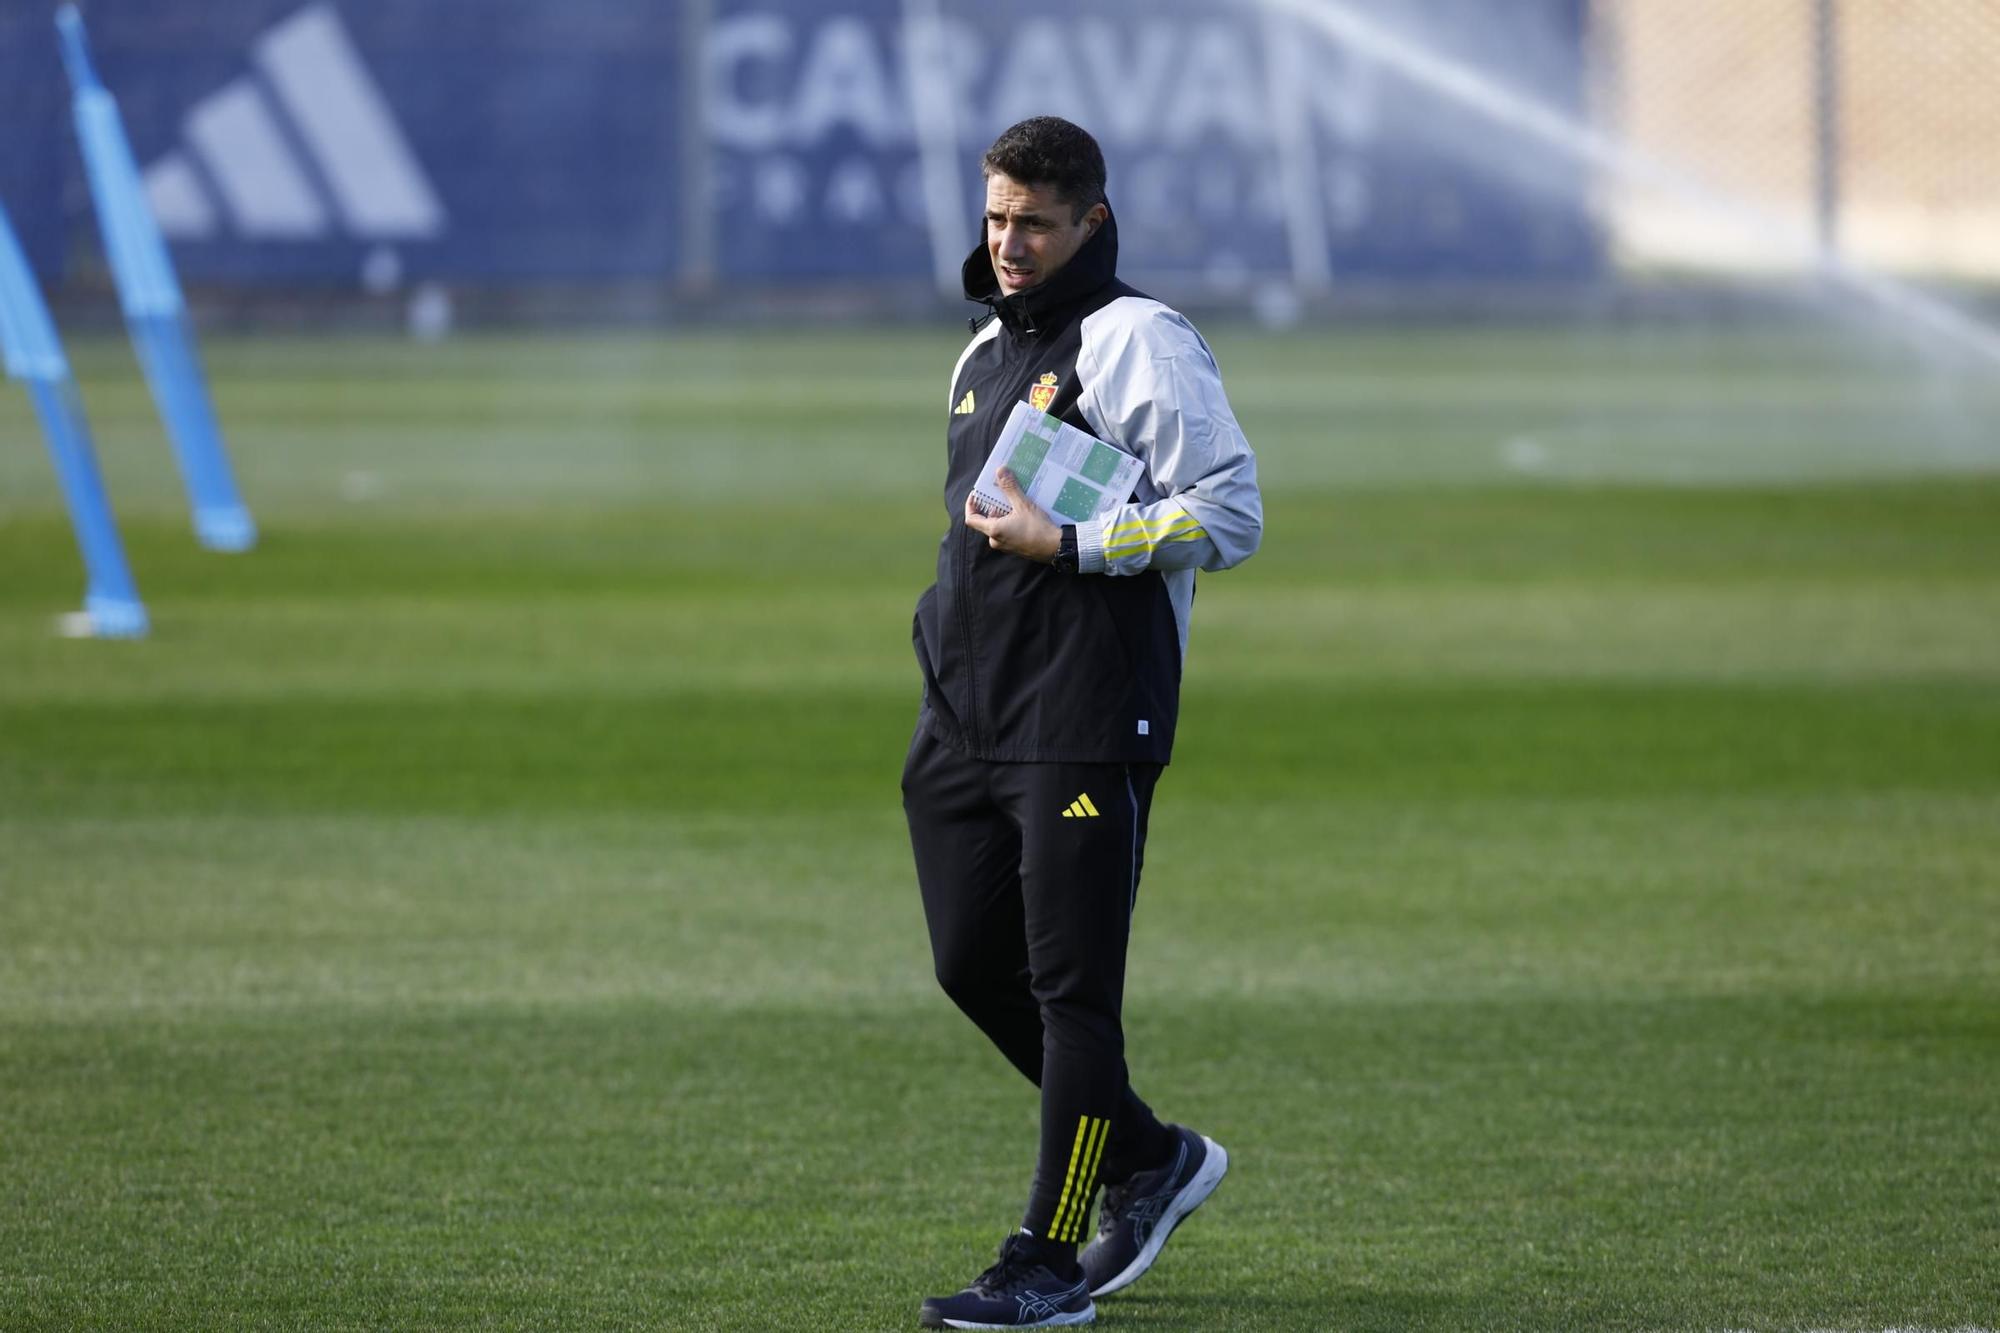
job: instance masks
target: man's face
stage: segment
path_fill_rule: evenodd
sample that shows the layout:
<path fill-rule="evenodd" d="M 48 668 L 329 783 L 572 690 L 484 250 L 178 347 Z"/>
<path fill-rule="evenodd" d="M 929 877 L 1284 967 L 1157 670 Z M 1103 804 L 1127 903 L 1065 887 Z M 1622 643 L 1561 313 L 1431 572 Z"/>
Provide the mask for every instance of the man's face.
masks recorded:
<path fill-rule="evenodd" d="M 986 177 L 986 247 L 1003 296 L 1045 283 L 1070 260 L 1109 214 L 1105 204 L 1095 204 L 1079 219 L 1073 219 L 1074 209 L 1052 186 L 1027 186 L 995 171 Z"/>

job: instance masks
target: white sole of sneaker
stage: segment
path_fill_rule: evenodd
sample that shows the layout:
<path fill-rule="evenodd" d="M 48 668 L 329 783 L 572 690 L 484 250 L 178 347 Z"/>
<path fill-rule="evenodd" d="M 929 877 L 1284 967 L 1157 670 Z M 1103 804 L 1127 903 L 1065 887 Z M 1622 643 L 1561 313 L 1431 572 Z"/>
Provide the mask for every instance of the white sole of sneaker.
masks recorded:
<path fill-rule="evenodd" d="M 993 1324 L 947 1319 L 942 1322 L 949 1328 L 967 1330 L 1003 1330 L 1031 1327 L 1078 1326 L 1094 1323 L 1095 1306 L 1088 1306 L 1083 1310 L 1072 1313 L 1053 1315 L 1032 1324 Z"/>
<path fill-rule="evenodd" d="M 1114 1293 L 1133 1283 L 1149 1270 L 1177 1225 L 1205 1201 L 1218 1185 L 1228 1169 L 1228 1155 L 1221 1145 L 1203 1135 L 1206 1152 L 1202 1165 L 1195 1176 L 1171 1201 L 1160 1222 L 1138 1254 L 1124 1270 L 1090 1293 L 1093 1298 Z"/>

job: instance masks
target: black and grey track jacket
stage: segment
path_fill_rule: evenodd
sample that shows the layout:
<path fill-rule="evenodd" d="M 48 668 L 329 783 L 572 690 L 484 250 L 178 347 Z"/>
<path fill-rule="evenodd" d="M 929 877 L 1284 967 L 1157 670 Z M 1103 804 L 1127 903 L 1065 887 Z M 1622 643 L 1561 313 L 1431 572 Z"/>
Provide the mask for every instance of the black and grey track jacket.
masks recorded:
<path fill-rule="evenodd" d="M 983 243 L 963 267 L 966 296 L 994 307 L 957 361 L 947 399 L 948 457 L 944 501 L 950 525 L 939 547 L 936 582 L 918 601 L 912 634 L 925 682 L 920 724 L 943 742 L 979 758 L 1004 761 L 1166 763 L 1171 757 L 1196 569 L 1223 570 L 1248 558 L 1260 543 L 1262 515 L 1253 454 L 1232 413 L 1211 350 L 1185 317 L 1116 279 L 1116 220 L 1110 218 L 1044 285 L 1002 297 Z M 1072 575 L 991 547 L 963 521 L 965 501 L 1015 403 L 1054 388 L 1045 410 L 1136 455 L 1146 464 L 1132 498 L 1102 519 L 1078 525 L 1079 573 Z"/>

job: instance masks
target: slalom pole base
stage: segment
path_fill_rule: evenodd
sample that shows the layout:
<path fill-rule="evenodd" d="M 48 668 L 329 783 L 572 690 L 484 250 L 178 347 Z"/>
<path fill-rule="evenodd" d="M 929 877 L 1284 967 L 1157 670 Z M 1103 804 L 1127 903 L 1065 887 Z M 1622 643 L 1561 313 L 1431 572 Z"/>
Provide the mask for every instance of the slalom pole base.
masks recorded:
<path fill-rule="evenodd" d="M 137 602 L 87 596 L 84 610 L 65 613 L 56 618 L 56 632 L 60 637 L 76 639 L 93 638 L 111 638 L 132 639 L 145 637 L 150 629 L 149 619 L 143 605 Z"/>
<path fill-rule="evenodd" d="M 243 552 L 255 546 L 257 535 L 254 522 L 245 506 L 207 508 L 196 511 L 195 527 L 198 540 L 205 549 L 226 552 Z"/>

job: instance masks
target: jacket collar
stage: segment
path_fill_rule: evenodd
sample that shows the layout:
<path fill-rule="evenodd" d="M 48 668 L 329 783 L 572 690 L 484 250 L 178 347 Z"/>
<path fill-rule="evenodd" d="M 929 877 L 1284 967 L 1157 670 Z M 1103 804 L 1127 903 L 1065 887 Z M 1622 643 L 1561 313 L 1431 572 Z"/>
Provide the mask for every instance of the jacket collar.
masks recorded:
<path fill-rule="evenodd" d="M 966 298 L 989 306 L 1014 333 L 1033 335 L 1060 312 L 1115 279 L 1118 248 L 1115 216 L 1108 213 L 1103 223 L 1066 264 L 1048 281 L 1014 294 L 1002 296 L 986 247 L 983 222 L 981 243 L 973 249 L 961 269 Z"/>

